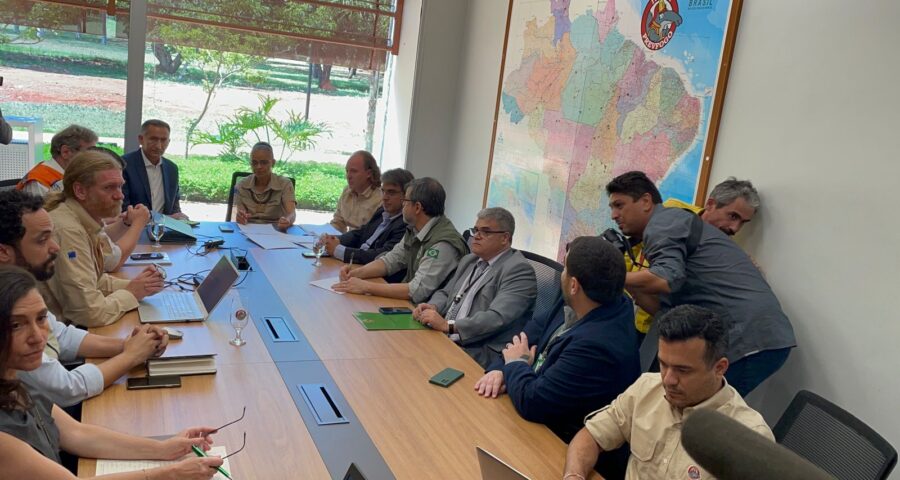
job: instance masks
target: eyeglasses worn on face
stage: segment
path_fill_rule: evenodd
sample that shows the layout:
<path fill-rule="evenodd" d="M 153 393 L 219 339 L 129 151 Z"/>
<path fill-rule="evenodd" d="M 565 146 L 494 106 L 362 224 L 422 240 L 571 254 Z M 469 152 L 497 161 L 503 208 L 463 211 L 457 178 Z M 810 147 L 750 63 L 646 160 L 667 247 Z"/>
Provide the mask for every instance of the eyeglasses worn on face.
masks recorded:
<path fill-rule="evenodd" d="M 479 236 L 488 236 L 494 234 L 504 233 L 508 233 L 507 231 L 495 230 L 486 229 L 482 229 L 475 227 L 471 227 L 468 231 L 472 237 Z"/>

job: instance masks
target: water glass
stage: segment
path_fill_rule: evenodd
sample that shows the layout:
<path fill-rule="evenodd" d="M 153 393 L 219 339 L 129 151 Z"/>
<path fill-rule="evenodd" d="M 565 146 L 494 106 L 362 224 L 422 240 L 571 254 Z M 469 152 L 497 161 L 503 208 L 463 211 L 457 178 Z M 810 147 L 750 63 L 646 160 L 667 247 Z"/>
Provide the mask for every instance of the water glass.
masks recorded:
<path fill-rule="evenodd" d="M 160 240 L 165 232 L 165 225 L 154 218 L 151 217 L 151 219 L 148 225 L 149 229 L 149 235 L 152 240 L 154 240 L 153 248 L 161 248 Z"/>
<path fill-rule="evenodd" d="M 315 257 L 315 261 L 312 266 L 318 267 L 322 265 L 320 259 L 325 250 L 325 245 L 321 242 L 317 242 L 314 246 L 313 250 Z"/>
<path fill-rule="evenodd" d="M 235 338 L 229 341 L 229 343 L 235 346 L 243 346 L 246 342 L 241 335 L 249 320 L 249 314 L 242 306 L 239 297 L 235 296 L 231 299 L 230 306 L 230 322 L 235 331 Z"/>

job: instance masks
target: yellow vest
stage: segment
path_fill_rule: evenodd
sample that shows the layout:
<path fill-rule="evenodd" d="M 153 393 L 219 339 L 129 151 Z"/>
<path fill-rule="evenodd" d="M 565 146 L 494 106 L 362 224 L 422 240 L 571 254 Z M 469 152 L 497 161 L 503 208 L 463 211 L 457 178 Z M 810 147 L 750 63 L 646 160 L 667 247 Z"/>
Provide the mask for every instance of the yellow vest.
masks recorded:
<path fill-rule="evenodd" d="M 629 255 L 625 254 L 626 272 L 635 272 L 643 269 L 647 265 L 642 253 L 642 243 L 638 243 L 632 246 L 632 252 L 638 264 L 634 264 Z M 638 331 L 645 334 L 648 332 L 652 323 L 652 315 L 635 305 L 635 326 Z M 662 205 L 667 208 L 680 208 L 689 210 L 698 215 L 702 214 L 703 208 L 695 205 L 686 203 L 676 199 L 668 199 Z"/>

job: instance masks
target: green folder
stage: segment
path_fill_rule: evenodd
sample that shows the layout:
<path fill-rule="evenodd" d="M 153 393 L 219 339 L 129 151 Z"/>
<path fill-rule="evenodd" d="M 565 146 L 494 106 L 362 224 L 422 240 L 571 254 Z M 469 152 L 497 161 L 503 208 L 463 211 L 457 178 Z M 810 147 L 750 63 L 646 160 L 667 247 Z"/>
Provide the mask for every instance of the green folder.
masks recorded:
<path fill-rule="evenodd" d="M 417 322 L 412 318 L 412 314 L 383 314 L 375 312 L 356 312 L 352 315 L 368 330 L 417 330 L 428 329 L 425 326 Z"/>

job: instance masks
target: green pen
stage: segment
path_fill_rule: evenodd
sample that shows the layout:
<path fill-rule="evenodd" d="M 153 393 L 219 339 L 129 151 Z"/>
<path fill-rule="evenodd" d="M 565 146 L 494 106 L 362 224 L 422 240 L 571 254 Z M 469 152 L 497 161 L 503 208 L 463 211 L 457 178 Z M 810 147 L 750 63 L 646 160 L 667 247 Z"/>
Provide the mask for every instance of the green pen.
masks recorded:
<path fill-rule="evenodd" d="M 194 445 L 191 446 L 194 453 L 199 457 L 207 457 L 206 453 L 201 449 Z M 232 478 L 228 472 L 220 466 L 221 467 L 216 467 L 217 470 L 230 480 L 232 480 Z"/>

